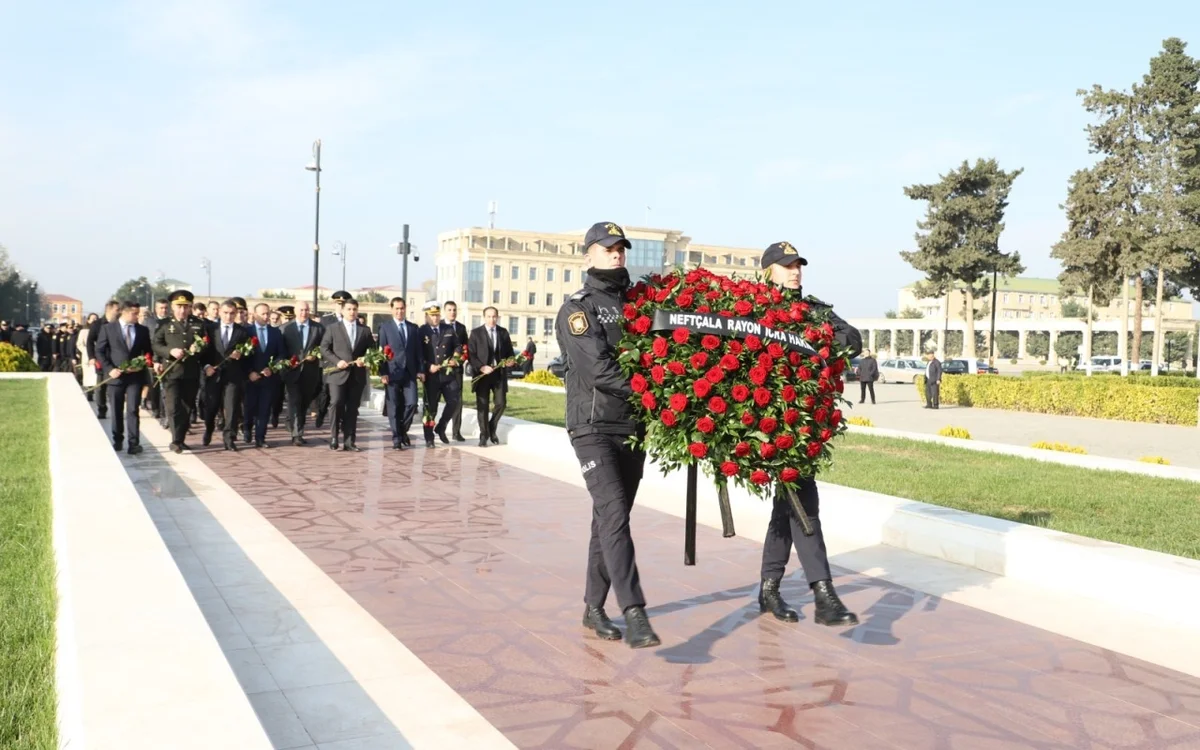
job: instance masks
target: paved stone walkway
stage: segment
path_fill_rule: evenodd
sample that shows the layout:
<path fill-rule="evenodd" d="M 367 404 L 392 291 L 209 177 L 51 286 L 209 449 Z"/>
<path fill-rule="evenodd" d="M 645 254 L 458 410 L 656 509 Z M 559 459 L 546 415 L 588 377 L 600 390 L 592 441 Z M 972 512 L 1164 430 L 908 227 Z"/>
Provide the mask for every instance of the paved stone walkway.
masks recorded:
<path fill-rule="evenodd" d="M 890 748 L 980 750 L 999 748 L 1200 748 L 1200 680 L 865 575 L 836 570 L 838 590 L 864 621 L 857 629 L 831 630 L 812 623 L 812 598 L 794 567 L 783 590 L 803 611 L 803 622 L 789 626 L 759 615 L 754 600 L 761 547 L 756 542 L 698 528 L 703 561 L 689 569 L 679 562 L 680 521 L 661 512 L 639 507 L 633 520 L 642 577 L 663 647 L 639 652 L 589 636 L 578 624 L 589 514 L 585 490 L 471 453 L 442 446 L 399 453 L 387 450 L 381 430 L 364 426 L 359 435 L 366 454 L 333 453 L 320 444 L 232 454 L 210 449 L 195 453 L 517 746 L 533 748 Z"/>
<path fill-rule="evenodd" d="M 924 404 L 911 384 L 876 384 L 877 403 L 858 404 L 859 386 L 853 383 L 847 386 L 847 396 L 855 402 L 849 416 L 868 417 L 876 427 L 932 434 L 949 425 L 967 428 L 974 440 L 1003 443 L 1027 447 L 1038 441 L 1058 442 L 1084 447 L 1089 454 L 1136 461 L 1143 456 L 1163 456 L 1173 465 L 1200 468 L 1200 428 L 1107 420 L 943 405 L 936 411 L 922 408 Z"/>

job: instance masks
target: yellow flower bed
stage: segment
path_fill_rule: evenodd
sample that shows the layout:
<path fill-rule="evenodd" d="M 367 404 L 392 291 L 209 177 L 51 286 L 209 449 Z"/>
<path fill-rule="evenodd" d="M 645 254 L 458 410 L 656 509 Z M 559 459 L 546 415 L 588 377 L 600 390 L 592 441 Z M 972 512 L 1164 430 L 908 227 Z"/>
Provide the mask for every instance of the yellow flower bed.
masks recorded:
<path fill-rule="evenodd" d="M 561 387 L 564 385 L 563 381 L 548 370 L 536 370 L 525 376 L 521 382 L 532 384 L 555 386 Z"/>
<path fill-rule="evenodd" d="M 1030 446 L 1034 448 L 1062 452 L 1078 454 L 1087 454 L 1086 448 L 1078 446 L 1073 446 L 1063 443 L 1044 441 L 1039 441 Z"/>
<path fill-rule="evenodd" d="M 1145 456 L 1138 459 L 1141 462 L 1163 465 L 1170 465 L 1170 461 L 1164 457 L 1156 456 Z"/>
<path fill-rule="evenodd" d="M 972 438 L 969 431 L 964 428 L 952 426 L 947 426 L 938 431 L 938 435 L 945 437 L 969 440 Z"/>

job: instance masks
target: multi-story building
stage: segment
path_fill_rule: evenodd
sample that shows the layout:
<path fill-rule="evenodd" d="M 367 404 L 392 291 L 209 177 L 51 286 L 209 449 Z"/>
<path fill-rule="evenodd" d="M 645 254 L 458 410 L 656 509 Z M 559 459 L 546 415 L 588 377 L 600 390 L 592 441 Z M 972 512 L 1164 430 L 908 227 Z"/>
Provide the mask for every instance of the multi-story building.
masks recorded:
<path fill-rule="evenodd" d="M 554 325 L 558 311 L 568 296 L 580 288 L 587 265 L 582 243 L 587 229 L 558 233 L 479 228 L 465 228 L 439 233 L 436 257 L 436 299 L 443 303 L 451 299 L 459 304 L 461 320 L 470 327 L 481 325 L 483 308 L 491 306 L 498 308 L 500 324 L 508 329 L 518 349 L 531 337 L 539 344 L 539 359 L 543 351 L 552 356 L 557 353 Z M 632 246 L 625 261 L 634 279 L 679 265 L 701 265 L 719 274 L 753 276 L 762 249 L 735 248 L 696 244 L 679 230 L 624 226 Z"/>
<path fill-rule="evenodd" d="M 56 324 L 71 321 L 82 324 L 85 315 L 82 301 L 65 295 L 55 294 L 47 294 L 42 296 L 43 305 L 48 315 L 48 320 L 55 322 Z"/>
<path fill-rule="evenodd" d="M 360 311 L 372 320 L 377 315 L 385 315 L 390 318 L 389 305 L 392 298 L 405 296 L 399 285 L 386 285 L 371 287 L 345 289 L 360 303 Z M 301 301 L 312 301 L 313 285 L 305 285 L 297 287 L 282 287 L 258 289 L 254 298 L 254 305 L 261 301 L 276 307 Z M 427 281 L 426 284 L 414 284 L 407 289 L 406 317 L 419 325 L 425 321 L 421 311 L 428 297 Z M 317 289 L 320 312 L 327 312 L 331 309 L 330 296 L 337 290 L 320 285 Z"/>

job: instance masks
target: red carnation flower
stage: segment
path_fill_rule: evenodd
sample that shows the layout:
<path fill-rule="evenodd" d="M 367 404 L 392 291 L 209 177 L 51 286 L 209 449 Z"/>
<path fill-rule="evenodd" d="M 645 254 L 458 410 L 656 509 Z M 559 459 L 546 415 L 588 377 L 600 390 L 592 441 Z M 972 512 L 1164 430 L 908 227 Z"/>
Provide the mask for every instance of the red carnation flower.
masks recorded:
<path fill-rule="evenodd" d="M 698 379 L 693 382 L 693 391 L 698 398 L 707 398 L 711 391 L 712 385 L 707 379 Z"/>
<path fill-rule="evenodd" d="M 770 478 L 766 471 L 759 469 L 752 472 L 751 477 L 750 476 L 752 482 L 758 485 L 765 485 L 770 482 Z"/>
<path fill-rule="evenodd" d="M 781 392 L 781 396 L 782 400 L 789 403 L 794 401 L 797 397 L 797 393 L 794 387 L 790 384 L 784 386 Z"/>
<path fill-rule="evenodd" d="M 745 457 L 749 455 L 751 451 L 750 445 L 746 442 L 742 441 L 737 443 L 734 448 L 734 455 L 738 457 Z"/>
<path fill-rule="evenodd" d="M 727 409 L 727 402 L 722 398 L 718 396 L 714 396 L 709 401 L 708 406 L 709 410 L 715 414 L 720 415 L 725 413 Z"/>
<path fill-rule="evenodd" d="M 749 378 L 754 385 L 762 386 L 766 379 L 768 374 L 766 369 L 760 366 L 751 369 L 749 373 Z"/>
<path fill-rule="evenodd" d="M 757 336 L 752 334 L 745 337 L 744 345 L 749 351 L 754 352 L 762 348 L 762 344 L 761 339 Z"/>
<path fill-rule="evenodd" d="M 651 325 L 651 321 L 649 317 L 643 315 L 636 319 L 633 324 L 634 330 L 639 334 L 646 334 L 650 329 Z"/>
<path fill-rule="evenodd" d="M 799 479 L 800 473 L 796 468 L 788 467 L 783 469 L 780 475 L 781 482 L 792 483 Z"/>
<path fill-rule="evenodd" d="M 718 367 L 713 367 L 705 374 L 705 378 L 710 382 L 714 384 L 721 382 L 724 379 L 725 371 Z"/>
<path fill-rule="evenodd" d="M 715 430 L 715 423 L 709 416 L 704 416 L 697 420 L 696 427 L 701 433 L 710 434 Z"/>
<path fill-rule="evenodd" d="M 666 366 L 667 368 L 673 375 L 680 376 L 686 372 L 685 367 L 681 362 L 675 361 L 669 361 Z"/>
<path fill-rule="evenodd" d="M 812 442 L 807 445 L 806 453 L 809 458 L 816 458 L 820 454 L 822 447 L 820 442 Z"/>
<path fill-rule="evenodd" d="M 726 461 L 721 464 L 720 469 L 723 474 L 728 477 L 732 477 L 737 475 L 739 471 L 737 464 L 732 461 Z"/>
<path fill-rule="evenodd" d="M 637 316 L 637 309 L 635 305 L 627 303 L 623 309 L 623 315 L 626 320 L 634 320 Z"/>
<path fill-rule="evenodd" d="M 702 369 L 706 366 L 708 359 L 708 355 L 704 352 L 695 352 L 690 358 L 690 363 L 694 369 L 698 370 Z"/>
<path fill-rule="evenodd" d="M 761 444 L 759 452 L 763 459 L 770 459 L 774 457 L 777 451 L 776 446 L 769 442 Z"/>
<path fill-rule="evenodd" d="M 768 351 L 772 357 L 779 358 L 784 356 L 784 348 L 777 342 L 773 342 L 768 345 Z"/>
<path fill-rule="evenodd" d="M 707 454 L 707 446 L 702 443 L 691 443 L 688 448 L 691 455 L 696 458 L 704 458 Z"/>
<path fill-rule="evenodd" d="M 823 429 L 821 432 L 819 437 L 822 442 L 827 442 L 832 439 L 834 433 L 829 429 Z"/>
<path fill-rule="evenodd" d="M 739 403 L 745 401 L 750 395 L 750 391 L 748 387 L 742 384 L 738 384 L 733 386 L 731 393 L 732 398 Z"/>
<path fill-rule="evenodd" d="M 694 296 L 689 292 L 685 292 L 678 295 L 675 301 L 678 306 L 682 308 L 690 307 L 694 302 Z"/>
<path fill-rule="evenodd" d="M 690 332 L 687 328 L 679 327 L 673 330 L 672 337 L 676 344 L 686 344 L 690 336 Z"/>
<path fill-rule="evenodd" d="M 784 423 L 790 426 L 795 424 L 799 420 L 800 412 L 795 409 L 786 409 L 783 415 L 783 419 Z"/>
<path fill-rule="evenodd" d="M 739 359 L 733 354 L 724 354 L 720 360 L 720 366 L 726 370 L 731 371 L 737 370 L 739 366 Z"/>
<path fill-rule="evenodd" d="M 766 388 L 758 387 L 754 393 L 754 401 L 758 406 L 763 407 L 770 403 L 772 399 L 772 393 Z"/>
<path fill-rule="evenodd" d="M 793 447 L 795 443 L 794 438 L 784 433 L 775 439 L 775 444 L 779 450 L 787 450 Z"/>
<path fill-rule="evenodd" d="M 742 352 L 744 348 L 743 344 L 735 339 L 731 339 L 727 345 L 727 349 L 730 354 L 738 355 Z"/>
<path fill-rule="evenodd" d="M 720 340 L 717 336 L 709 334 L 702 337 L 701 342 L 701 347 L 709 351 L 717 349 L 720 345 Z"/>
<path fill-rule="evenodd" d="M 750 314 L 753 309 L 753 305 L 748 301 L 743 299 L 737 301 L 734 306 L 734 312 L 740 316 L 745 316 Z"/>
<path fill-rule="evenodd" d="M 755 422 L 755 417 L 749 411 L 743 413 L 741 417 L 741 421 L 744 425 L 749 426 L 753 425 Z"/>
<path fill-rule="evenodd" d="M 646 378 L 641 373 L 636 373 L 631 377 L 630 384 L 631 389 L 636 393 L 641 393 L 645 392 L 648 385 Z"/>
<path fill-rule="evenodd" d="M 640 358 L 640 362 L 642 367 L 649 367 L 653 362 L 653 355 L 649 352 L 643 352 Z"/>
<path fill-rule="evenodd" d="M 664 409 L 660 415 L 661 422 L 667 427 L 671 427 L 675 425 L 677 421 L 676 414 L 669 409 Z"/>
<path fill-rule="evenodd" d="M 674 393 L 669 398 L 669 405 L 672 410 L 676 412 L 682 412 L 687 408 L 688 402 L 687 396 L 681 393 Z"/>
<path fill-rule="evenodd" d="M 655 356 L 659 358 L 665 358 L 668 353 L 669 345 L 666 339 L 660 336 L 656 336 L 652 343 L 652 350 Z"/>

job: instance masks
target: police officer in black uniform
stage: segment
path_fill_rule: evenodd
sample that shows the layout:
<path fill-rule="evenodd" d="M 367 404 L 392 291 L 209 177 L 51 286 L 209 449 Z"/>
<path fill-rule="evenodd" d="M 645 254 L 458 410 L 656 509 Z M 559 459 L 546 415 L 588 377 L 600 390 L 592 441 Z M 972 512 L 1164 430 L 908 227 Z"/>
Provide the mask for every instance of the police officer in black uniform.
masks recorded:
<path fill-rule="evenodd" d="M 434 447 L 434 433 L 444 443 L 450 443 L 445 431 L 457 411 L 461 398 L 461 385 L 460 372 L 465 363 L 457 332 L 453 325 L 440 319 L 440 306 L 435 302 L 429 302 L 424 309 L 428 322 L 419 328 L 427 370 L 424 382 L 425 400 L 425 411 L 436 417 L 439 400 L 444 396 L 445 406 L 435 427 L 428 426 L 423 418 L 424 435 L 427 447 Z M 460 354 L 460 362 L 456 367 L 447 368 L 444 363 L 456 353 Z"/>
<path fill-rule="evenodd" d="M 835 592 L 819 517 L 819 497 L 815 479 L 800 479 L 798 491 L 802 507 L 809 519 L 813 535 L 806 536 L 782 489 L 777 487 L 772 515 L 763 546 L 759 603 L 761 612 L 771 612 L 776 619 L 786 622 L 797 622 L 800 615 L 782 599 L 780 585 L 791 550 L 794 545 L 815 600 L 815 619 L 818 624 L 833 626 L 858 625 L 858 618 L 845 607 Z M 766 270 L 769 282 L 782 287 L 785 301 L 804 299 L 801 289 L 802 269 L 808 263 L 789 242 L 777 242 L 768 247 L 761 256 L 761 267 Z M 813 307 L 823 307 L 830 310 L 830 321 L 839 344 L 850 349 L 850 357 L 856 356 L 863 349 L 860 332 L 831 311 L 833 306 L 810 297 L 807 301 Z"/>
<path fill-rule="evenodd" d="M 626 641 L 633 648 L 653 647 L 661 643 L 647 617 L 629 524 L 630 513 L 643 472 L 645 453 L 626 444 L 631 435 L 643 436 L 644 428 L 633 414 L 631 385 L 616 361 L 616 347 L 622 336 L 622 311 L 630 278 L 625 265 L 625 252 L 631 246 L 620 226 L 606 221 L 590 227 L 584 241 L 590 267 L 583 288 L 569 297 L 557 315 L 556 335 L 566 368 L 566 426 L 593 502 L 583 625 L 605 640 L 619 640 L 623 635 L 607 616 L 604 606 L 612 587 L 627 624 Z"/>
<path fill-rule="evenodd" d="M 170 294 L 172 317 L 159 323 L 152 338 L 154 354 L 170 369 L 163 378 L 162 389 L 172 440 L 169 447 L 174 453 L 181 453 L 186 447 L 184 443 L 189 428 L 189 405 L 194 403 L 202 369 L 210 376 L 215 370 L 212 358 L 215 351 L 210 343 L 196 346 L 196 338 L 207 338 L 209 331 L 205 322 L 192 314 L 193 294 L 185 289 Z"/>

